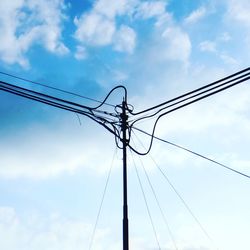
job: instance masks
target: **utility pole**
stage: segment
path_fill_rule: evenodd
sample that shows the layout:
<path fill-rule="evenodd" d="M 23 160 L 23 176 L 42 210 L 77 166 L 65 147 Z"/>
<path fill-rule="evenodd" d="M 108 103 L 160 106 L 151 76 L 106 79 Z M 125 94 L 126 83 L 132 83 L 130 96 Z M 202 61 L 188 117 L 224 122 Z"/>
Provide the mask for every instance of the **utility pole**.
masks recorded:
<path fill-rule="evenodd" d="M 129 250 L 129 230 L 128 213 L 127 190 L 127 147 L 128 147 L 137 154 L 144 155 L 148 154 L 152 146 L 156 126 L 160 118 L 172 112 L 213 95 L 246 81 L 250 79 L 250 67 L 226 77 L 194 90 L 177 97 L 141 111 L 139 112 L 133 112 L 133 105 L 131 110 L 128 109 L 127 98 L 127 90 L 124 86 L 120 85 L 113 88 L 102 102 L 98 101 L 99 105 L 95 107 L 90 107 L 54 96 L 39 92 L 19 86 L 0 80 L 0 90 L 54 107 L 78 114 L 86 116 L 105 128 L 115 136 L 116 140 L 120 140 L 122 143 L 122 147 L 117 146 L 123 150 L 123 250 Z M 130 138 L 130 132 L 134 126 L 138 130 L 135 126 L 136 123 L 145 119 L 156 116 L 158 115 L 154 124 L 149 147 L 147 151 L 141 153 L 134 148 L 129 144 Z M 115 107 L 116 114 L 114 114 L 104 111 L 98 109 L 105 104 L 112 92 L 117 89 L 123 89 L 125 93 L 125 96 L 121 105 L 110 105 Z M 7 75 L 23 81 L 32 82 L 32 81 L 1 72 L 0 74 Z M 128 125 L 128 113 L 136 118 Z M 60 91 L 78 96 L 80 95 L 58 89 L 56 90 Z M 116 109 L 117 107 L 121 108 L 121 113 L 118 113 Z M 49 88 L 56 89 L 43 84 L 41 85 Z M 120 128 L 122 133 L 120 135 Z M 112 120 L 117 119 L 115 122 Z M 82 96 L 80 97 L 87 98 Z"/>
<path fill-rule="evenodd" d="M 127 136 L 127 130 L 128 126 L 127 122 L 128 118 L 126 111 L 127 104 L 125 100 L 123 100 L 122 105 L 121 122 L 122 134 L 123 154 L 123 250 L 129 250 L 129 239 L 128 220 L 128 214 L 127 195 L 127 143 L 128 145 Z"/>

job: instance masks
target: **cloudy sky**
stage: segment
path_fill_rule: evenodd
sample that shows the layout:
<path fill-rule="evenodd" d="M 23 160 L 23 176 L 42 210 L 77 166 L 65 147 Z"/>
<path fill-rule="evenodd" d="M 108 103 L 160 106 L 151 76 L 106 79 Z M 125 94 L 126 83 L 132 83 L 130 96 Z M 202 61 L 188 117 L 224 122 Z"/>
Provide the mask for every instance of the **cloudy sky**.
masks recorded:
<path fill-rule="evenodd" d="M 198 0 L 194 1 L 100 0 L 0 0 L 0 72 L 8 73 L 100 100 L 116 85 L 123 84 L 128 88 L 128 101 L 138 111 L 167 100 L 249 66 L 250 52 L 250 2 L 246 0 Z M 69 250 L 74 249 L 117 250 L 122 248 L 122 153 L 116 149 L 113 135 L 86 117 L 78 117 L 73 114 L 0 91 L 0 248 L 4 250 Z M 128 152 L 128 166 L 130 241 L 131 249 L 142 250 L 164 249 L 173 250 L 250 249 L 249 237 L 250 205 L 249 196 L 250 180 L 160 141 L 155 141 L 150 155 L 143 157 Z M 238 86 L 161 118 L 156 130 L 157 136 L 188 148 L 250 175 L 250 158 L 248 150 L 250 143 L 250 96 L 249 81 Z M 0 79 L 8 82 L 65 98 L 73 97 L 0 74 Z M 122 102 L 123 91 L 116 91 L 108 101 L 115 105 Z M 110 176 L 95 233 L 93 231 L 109 172 Z M 137 125 L 150 133 L 154 119 L 142 123 Z M 148 175 L 163 212 L 163 216 L 148 182 Z M 95 102 L 79 98 L 74 100 L 94 107 Z M 138 179 L 137 172 L 148 202 L 146 207 Z M 131 143 L 140 148 L 144 147 L 136 136 Z M 142 144 L 147 146 L 150 139 L 144 136 Z M 153 227 L 147 210 L 147 205 L 153 222 Z"/>

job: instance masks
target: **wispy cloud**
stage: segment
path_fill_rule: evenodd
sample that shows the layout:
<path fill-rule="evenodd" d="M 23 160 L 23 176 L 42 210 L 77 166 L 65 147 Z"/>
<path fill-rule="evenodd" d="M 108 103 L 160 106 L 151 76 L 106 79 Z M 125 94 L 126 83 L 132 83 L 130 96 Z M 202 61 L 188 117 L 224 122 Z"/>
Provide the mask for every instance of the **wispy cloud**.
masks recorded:
<path fill-rule="evenodd" d="M 230 41 L 231 40 L 231 36 L 226 33 L 225 33 L 221 35 L 213 41 L 207 40 L 203 41 L 199 44 L 199 48 L 201 52 L 207 52 L 213 54 L 221 60 L 226 64 L 228 65 L 235 66 L 239 65 L 240 62 L 230 55 L 230 53 L 226 51 L 222 48 L 224 44 Z"/>
<path fill-rule="evenodd" d="M 27 220 L 21 217 L 13 207 L 0 207 L 0 231 L 1 247 L 6 250 L 27 249 L 25 250 L 42 249 L 59 249 L 63 250 L 76 249 L 82 249 L 83 246 L 87 247 L 90 241 L 90 237 L 93 229 L 91 225 L 81 220 L 72 219 L 63 217 L 58 214 L 54 214 L 52 213 L 46 216 L 35 213 L 31 214 Z M 96 234 L 94 247 L 97 249 L 104 249 L 102 245 L 106 246 L 108 240 L 106 240 L 109 233 L 109 229 L 97 229 Z"/>
<path fill-rule="evenodd" d="M 166 10 L 166 2 L 164 1 L 145 1 L 138 5 L 135 12 L 135 16 L 138 18 L 146 19 L 155 17 L 159 17 L 165 14 Z"/>
<path fill-rule="evenodd" d="M 125 22 L 121 25 L 118 20 L 120 17 L 127 18 L 135 21 L 140 20 L 144 20 L 152 18 L 159 18 L 166 14 L 166 3 L 163 1 L 147 1 L 143 2 L 136 0 L 121 0 L 110 3 L 106 0 L 98 0 L 93 6 L 91 10 L 87 12 L 83 12 L 80 17 L 75 17 L 74 22 L 76 26 L 76 30 L 74 36 L 77 41 L 83 46 L 104 46 L 111 45 L 114 50 L 131 54 L 133 53 L 136 47 L 137 37 L 140 32 L 136 30 L 131 26 Z"/>
<path fill-rule="evenodd" d="M 190 13 L 189 16 L 186 17 L 184 21 L 185 24 L 193 24 L 198 22 L 203 18 L 205 17 L 207 13 L 207 9 L 203 6 L 199 8 Z"/>
<path fill-rule="evenodd" d="M 130 53 L 133 53 L 134 50 L 136 45 L 136 34 L 134 30 L 127 26 L 124 25 L 123 24 L 117 32 L 114 38 L 114 49 L 118 51 L 122 51 Z"/>
<path fill-rule="evenodd" d="M 82 14 L 79 18 L 75 17 L 74 22 L 76 26 L 76 30 L 74 35 L 77 41 L 84 46 L 100 46 L 113 45 L 114 49 L 123 52 L 127 52 L 132 53 L 135 46 L 136 38 L 136 33 L 131 27 L 123 25 L 119 27 L 116 22 L 116 17 L 127 14 L 130 11 L 134 1 L 130 1 L 124 0 L 116 1 L 111 4 L 105 0 L 98 0 L 94 5 L 91 11 Z M 128 47 L 123 45 L 128 43 Z"/>
<path fill-rule="evenodd" d="M 42 46 L 51 53 L 62 55 L 68 53 L 68 49 L 61 40 L 62 26 L 62 22 L 64 18 L 63 10 L 66 8 L 62 0 L 44 1 L 4 1 L 6 0 L 0 2 L 0 20 L 1 24 L 0 29 L 1 33 L 5 35 L 0 38 L 0 59 L 8 64 L 12 64 L 16 63 L 25 68 L 29 67 L 29 61 L 26 56 L 27 51 L 35 44 L 38 44 Z"/>
<path fill-rule="evenodd" d="M 112 145 L 109 147 L 104 147 L 100 140 L 103 135 L 101 134 L 96 142 L 97 137 L 90 142 L 89 132 L 86 134 L 77 123 L 70 128 L 64 121 L 54 131 L 48 128 L 52 125 L 47 124 L 46 128 L 34 126 L 29 127 L 17 136 L 10 139 L 8 142 L 3 139 L 1 141 L 0 146 L 3 156 L 1 160 L 0 177 L 10 179 L 26 178 L 33 179 L 44 179 L 53 178 L 62 175 L 63 173 L 74 174 L 80 169 L 87 169 L 98 175 L 105 173 L 110 166 L 110 160 L 111 156 L 107 158 L 106 156 L 114 153 L 109 149 L 113 149 L 113 139 L 105 143 Z M 97 132 L 91 131 L 97 136 Z M 102 162 L 100 167 L 100 161 Z"/>
<path fill-rule="evenodd" d="M 216 47 L 216 43 L 212 41 L 204 41 L 200 43 L 199 46 L 200 50 L 202 51 L 215 52 L 217 51 Z"/>
<path fill-rule="evenodd" d="M 241 24 L 248 27 L 250 26 L 250 18 L 249 14 L 250 8 L 250 2 L 247 0 L 230 0 L 228 1 L 227 2 L 227 8 L 228 6 L 227 14 L 230 20 L 238 22 Z"/>

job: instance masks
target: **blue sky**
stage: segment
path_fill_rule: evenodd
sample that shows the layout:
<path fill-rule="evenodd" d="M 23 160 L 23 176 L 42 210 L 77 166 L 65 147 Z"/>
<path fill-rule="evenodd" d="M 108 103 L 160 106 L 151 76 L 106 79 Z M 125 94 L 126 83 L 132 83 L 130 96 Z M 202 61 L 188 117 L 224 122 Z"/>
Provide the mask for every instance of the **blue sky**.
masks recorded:
<path fill-rule="evenodd" d="M 103 0 L 92 1 L 34 0 L 0 0 L 0 71 L 13 74 L 100 100 L 116 85 L 121 84 L 127 86 L 129 102 L 138 110 L 144 109 L 235 72 L 249 66 L 250 52 L 250 3 L 246 0 L 175 1 Z M 113 166 L 92 249 L 97 250 L 108 249 L 112 250 L 121 249 L 122 243 L 122 154 L 116 150 L 113 136 L 85 117 L 81 117 L 81 125 L 76 115 L 11 95 L 0 91 L 0 153 L 0 248 L 6 250 L 38 250 L 49 249 L 53 250 L 88 249 L 100 202 L 110 166 Z M 134 162 L 136 163 L 147 198 L 161 249 L 198 250 L 227 249 L 250 249 L 249 236 L 250 203 L 249 198 L 250 184 L 247 178 L 242 177 L 166 144 L 155 141 L 150 155 L 141 158 L 128 152 L 130 241 L 131 250 L 159 249 L 150 221 L 137 178 Z M 249 96 L 249 82 L 243 84 L 162 118 L 157 127 L 156 135 L 208 156 L 240 171 L 250 174 L 249 143 L 250 139 Z M 212 239 L 207 237 L 160 173 L 154 162 L 164 171 Z M 164 222 L 141 166 L 142 161 L 156 191 L 173 236 L 173 241 Z M 53 91 L 1 75 L 1 79 L 37 90 L 67 98 L 73 98 Z M 108 101 L 113 104 L 120 104 L 123 93 L 115 92 Z M 153 120 L 140 124 L 141 128 L 151 132 Z M 83 99 L 73 99 L 87 105 L 97 104 Z M 146 146 L 149 141 L 146 136 L 142 141 Z M 134 138 L 137 147 L 141 144 Z"/>

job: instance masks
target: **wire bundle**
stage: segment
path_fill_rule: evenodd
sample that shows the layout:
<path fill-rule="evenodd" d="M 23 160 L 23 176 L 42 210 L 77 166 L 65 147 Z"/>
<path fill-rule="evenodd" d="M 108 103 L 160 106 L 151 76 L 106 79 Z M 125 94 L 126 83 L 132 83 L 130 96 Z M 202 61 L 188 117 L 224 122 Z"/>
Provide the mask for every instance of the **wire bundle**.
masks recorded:
<path fill-rule="evenodd" d="M 0 74 L 5 75 L 24 81 L 69 94 L 100 103 L 96 107 L 91 107 L 54 96 L 46 94 L 12 84 L 5 81 L 0 81 L 0 90 L 38 102 L 88 117 L 102 126 L 114 135 L 117 147 L 122 148 L 118 142 L 122 142 L 133 151 L 140 155 L 145 155 L 149 153 L 152 147 L 153 140 L 156 139 L 186 151 L 245 177 L 250 178 L 250 176 L 240 172 L 216 161 L 178 145 L 154 136 L 157 124 L 162 117 L 170 113 L 192 104 L 244 82 L 250 79 L 250 67 L 236 73 L 206 85 L 172 99 L 138 112 L 134 112 L 133 106 L 127 104 L 127 89 L 123 86 L 118 86 L 112 89 L 102 101 L 97 100 L 67 91 L 29 80 L 0 71 Z M 133 146 L 129 142 L 134 129 L 151 137 L 150 143 L 148 147 L 144 152 L 140 152 Z M 210 237 L 190 208 L 166 175 L 158 165 L 157 167 L 199 226 L 208 239 L 213 243 Z M 116 89 L 122 89 L 124 92 L 123 105 L 114 105 L 107 103 L 109 97 Z M 151 134 L 144 131 L 136 127 L 138 122 L 155 116 L 155 120 Z M 112 163 L 105 186 L 92 235 L 89 249 L 91 249 L 104 198 L 111 173 Z M 163 218 L 167 226 L 175 248 L 178 249 L 160 205 L 151 182 L 143 165 L 144 172 L 154 196 Z M 136 165 L 135 166 L 136 172 L 143 195 L 147 210 L 159 249 L 160 246 L 147 201 Z M 104 104 L 114 108 L 115 113 L 110 113 L 100 109 Z M 124 131 L 128 133 L 128 139 L 124 138 Z M 132 118 L 128 121 L 128 115 Z M 124 116 L 126 116 L 126 120 L 124 123 Z"/>
<path fill-rule="evenodd" d="M 148 154 L 151 149 L 154 137 L 156 127 L 159 120 L 164 116 L 175 111 L 204 99 L 218 93 L 244 82 L 250 79 L 250 67 L 247 68 L 236 73 L 206 85 L 172 99 L 152 107 L 138 112 L 131 112 L 134 118 L 130 125 L 130 132 L 138 122 L 149 118 L 156 117 L 151 134 L 151 140 L 147 150 L 144 152 L 138 152 L 135 148 L 131 147 L 133 151 L 139 154 L 144 155 Z"/>
<path fill-rule="evenodd" d="M 126 89 L 122 86 L 118 86 L 112 89 L 100 104 L 94 107 L 91 107 L 67 100 L 39 92 L 26 88 L 11 84 L 4 81 L 0 81 L 0 90 L 19 96 L 51 106 L 78 114 L 86 116 L 101 125 L 117 137 L 119 137 L 119 132 L 115 124 L 117 124 L 117 117 L 120 117 L 115 113 L 110 113 L 99 109 L 104 105 L 111 94 L 115 89 L 121 88 L 125 90 L 125 97 L 127 94 Z M 74 94 L 74 93 L 61 90 L 62 91 L 70 94 Z M 22 81 L 26 79 L 20 78 Z M 33 81 L 27 80 L 29 83 Z M 46 85 L 42 86 L 50 87 Z M 79 96 L 85 98 L 87 97 L 81 96 Z M 58 89 L 51 87 L 56 90 Z M 38 84 L 40 83 L 32 82 Z M 20 79 L 17 76 L 16 78 Z M 114 105 L 111 106 L 115 107 Z M 90 99 L 93 100 L 95 99 Z"/>
<path fill-rule="evenodd" d="M 35 84 L 61 92 L 73 95 L 99 103 L 96 107 L 91 107 L 50 95 L 39 92 L 12 84 L 5 81 L 0 81 L 0 90 L 52 106 L 58 108 L 88 117 L 102 126 L 114 135 L 116 144 L 118 148 L 123 148 L 118 144 L 124 141 L 121 134 L 122 130 L 122 105 L 113 105 L 106 102 L 113 92 L 118 89 L 122 89 L 124 93 L 123 103 L 125 104 L 125 113 L 129 116 L 129 120 L 127 119 L 125 126 L 128 133 L 128 137 L 125 143 L 131 150 L 140 155 L 145 155 L 149 153 L 152 147 L 154 138 L 159 139 L 154 134 L 158 123 L 161 118 L 166 115 L 218 93 L 244 82 L 250 79 L 250 67 L 249 67 L 233 74 L 211 83 L 154 106 L 135 113 L 133 106 L 127 103 L 127 90 L 124 86 L 120 85 L 113 88 L 102 101 L 100 101 L 68 91 L 53 87 L 37 82 L 0 71 L 0 74 L 8 76 L 16 79 Z M 140 152 L 130 144 L 130 140 L 133 129 L 141 132 L 151 137 L 149 145 L 144 152 Z M 139 121 L 155 117 L 153 128 L 151 133 L 146 132 L 137 127 L 136 126 Z M 236 172 L 235 170 L 192 151 L 172 143 L 169 143 L 197 155 Z M 113 107 L 115 112 L 113 113 L 107 112 L 100 109 L 103 105 L 107 105 Z"/>

